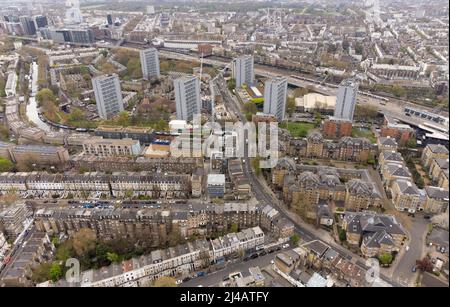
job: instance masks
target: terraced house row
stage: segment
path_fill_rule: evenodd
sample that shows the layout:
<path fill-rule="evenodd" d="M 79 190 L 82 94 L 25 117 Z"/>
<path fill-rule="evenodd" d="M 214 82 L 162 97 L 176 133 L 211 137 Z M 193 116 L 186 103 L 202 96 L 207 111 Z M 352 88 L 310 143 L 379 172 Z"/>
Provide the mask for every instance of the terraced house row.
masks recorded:
<path fill-rule="evenodd" d="M 277 214 L 267 214 L 271 208 L 263 208 L 258 205 L 231 203 L 217 205 L 197 203 L 192 205 L 184 204 L 177 204 L 168 209 L 155 208 L 151 209 L 65 209 L 58 208 L 52 209 L 40 209 L 34 214 L 36 228 L 51 235 L 64 234 L 72 235 L 83 228 L 90 228 L 96 233 L 97 237 L 106 239 L 123 238 L 143 239 L 148 240 L 155 246 L 165 245 L 174 236 L 178 238 L 186 238 L 193 235 L 210 235 L 214 233 L 227 232 L 234 227 L 241 229 L 258 226 L 272 233 L 276 237 L 288 237 L 292 235 L 294 230 L 293 224 L 289 222 L 279 218 Z"/>
<path fill-rule="evenodd" d="M 92 197 L 110 196 L 117 197 L 136 197 L 142 195 L 153 197 L 184 198 L 190 195 L 191 191 L 190 175 L 177 175 L 161 174 L 146 172 L 115 172 L 110 175 L 100 172 L 91 172 L 82 174 L 71 172 L 60 174 L 50 174 L 46 172 L 16 173 L 5 172 L 0 174 L 0 194 L 5 194 L 11 191 L 18 192 L 22 198 L 33 197 L 39 198 L 56 197 L 64 198 L 69 197 L 79 197 L 83 198 Z"/>

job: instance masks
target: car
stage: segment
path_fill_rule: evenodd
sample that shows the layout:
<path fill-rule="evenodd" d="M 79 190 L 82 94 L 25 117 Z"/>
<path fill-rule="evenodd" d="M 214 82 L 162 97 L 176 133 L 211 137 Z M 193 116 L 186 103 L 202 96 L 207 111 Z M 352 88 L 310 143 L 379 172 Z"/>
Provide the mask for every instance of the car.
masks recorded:
<path fill-rule="evenodd" d="M 248 257 L 246 257 L 242 260 L 245 262 L 251 259 Z"/>
<path fill-rule="evenodd" d="M 408 246 L 406 246 L 405 249 L 406 252 L 409 251 L 410 247 Z"/>
<path fill-rule="evenodd" d="M 289 248 L 290 245 L 286 243 L 287 244 L 285 244 L 281 247 L 284 249 Z"/>
<path fill-rule="evenodd" d="M 269 255 L 270 254 L 275 252 L 275 250 L 271 249 L 269 250 L 268 251 Z"/>
<path fill-rule="evenodd" d="M 424 215 L 424 219 L 428 219 L 426 220 L 431 219 L 431 216 L 429 215 Z"/>
<path fill-rule="evenodd" d="M 227 275 L 223 277 L 223 281 L 227 281 L 231 278 Z"/>
<path fill-rule="evenodd" d="M 259 257 L 259 255 L 257 254 L 252 254 L 250 257 L 251 259 L 255 259 Z"/>
<path fill-rule="evenodd" d="M 265 251 L 263 251 L 259 253 L 259 256 L 263 256 L 267 255 L 267 252 Z"/>
<path fill-rule="evenodd" d="M 271 260 L 270 263 L 273 264 L 275 263 L 274 260 Z"/>
<path fill-rule="evenodd" d="M 415 273 L 417 270 L 416 266 L 413 266 L 412 268 L 412 272 Z"/>
<path fill-rule="evenodd" d="M 178 285 L 182 284 L 183 281 L 181 280 L 177 280 L 176 283 Z"/>

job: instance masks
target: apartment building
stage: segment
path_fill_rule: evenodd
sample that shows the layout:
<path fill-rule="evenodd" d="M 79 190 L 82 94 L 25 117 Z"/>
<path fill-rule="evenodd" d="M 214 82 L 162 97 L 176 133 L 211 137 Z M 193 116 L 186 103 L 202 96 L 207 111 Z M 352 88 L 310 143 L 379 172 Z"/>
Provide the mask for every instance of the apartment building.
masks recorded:
<path fill-rule="evenodd" d="M 390 162 L 388 162 L 381 166 L 381 174 L 384 186 L 387 191 L 391 191 L 392 185 L 394 181 L 398 179 L 409 180 L 412 178 L 412 175 L 407 167 L 404 163 Z"/>
<path fill-rule="evenodd" d="M 209 174 L 207 178 L 207 187 L 206 187 L 208 194 L 211 198 L 216 198 L 216 197 L 220 198 L 224 196 L 225 192 L 225 175 L 223 174 Z"/>
<path fill-rule="evenodd" d="M 150 49 L 140 50 L 140 54 L 141 66 L 144 79 L 149 80 L 152 78 L 159 78 L 160 76 L 160 70 L 159 55 L 157 49 L 153 48 L 148 48 Z"/>
<path fill-rule="evenodd" d="M 278 122 L 282 122 L 284 120 L 286 109 L 287 85 L 287 79 L 279 77 L 278 78 L 270 79 L 265 82 L 264 97 L 264 113 L 273 115 L 277 118 Z"/>
<path fill-rule="evenodd" d="M 345 184 L 346 188 L 345 208 L 348 210 L 357 211 L 368 209 L 370 207 L 378 207 L 382 206 L 381 200 L 381 196 L 375 187 L 374 184 L 366 182 L 360 179 L 352 179 Z"/>
<path fill-rule="evenodd" d="M 378 148 L 380 152 L 383 151 L 397 151 L 398 147 L 398 144 L 395 138 L 393 137 L 388 136 L 386 137 L 379 137 L 377 141 Z"/>
<path fill-rule="evenodd" d="M 99 116 L 103 119 L 109 119 L 125 109 L 124 107 L 122 94 L 119 77 L 114 74 L 112 75 L 106 75 L 97 77 L 92 79 L 92 83 L 93 87 Z"/>
<path fill-rule="evenodd" d="M 134 140 L 138 140 L 142 144 L 150 144 L 154 139 L 154 135 L 152 129 L 139 127 L 125 127 L 107 126 L 103 125 L 98 127 L 94 132 L 95 136 L 99 136 L 105 139 L 122 139 L 129 138 Z"/>
<path fill-rule="evenodd" d="M 180 120 L 191 121 L 194 115 L 201 114 L 200 81 L 196 76 L 186 76 L 174 80 L 174 86 L 176 105 L 177 119 Z"/>
<path fill-rule="evenodd" d="M 6 236 L 8 240 L 14 241 L 20 234 L 24 229 L 27 223 L 32 216 L 32 212 L 25 203 L 17 203 L 7 207 L 0 213 L 0 232 L 3 232 Z"/>
<path fill-rule="evenodd" d="M 141 153 L 141 149 L 140 142 L 129 138 L 121 139 L 112 139 L 94 138 L 83 140 L 83 148 L 84 154 L 98 156 L 102 157 L 115 156 L 136 156 Z"/>
<path fill-rule="evenodd" d="M 325 140 L 320 132 L 314 131 L 307 136 L 306 141 L 296 140 L 292 140 L 290 143 L 290 150 L 296 155 L 300 157 L 327 159 L 332 159 L 344 161 L 366 162 L 375 155 L 375 148 L 368 139 L 364 138 L 343 137 L 338 140 Z"/>
<path fill-rule="evenodd" d="M 363 255 L 368 258 L 378 256 L 384 253 L 388 253 L 399 252 L 401 248 L 404 244 L 407 238 L 406 233 L 401 224 L 397 222 L 396 218 L 391 215 L 378 214 L 371 211 L 366 211 L 362 212 L 345 212 L 342 227 L 346 232 L 347 238 L 347 242 L 354 247 L 359 247 Z"/>
<path fill-rule="evenodd" d="M 347 79 L 342 81 L 338 88 L 334 116 L 336 118 L 352 121 L 353 119 L 354 112 L 356 105 L 356 101 L 359 84 L 355 80 Z"/>
<path fill-rule="evenodd" d="M 448 150 L 445 146 L 438 144 L 428 144 L 424 149 L 422 153 L 421 160 L 423 166 L 427 169 L 429 168 L 434 158 L 435 159 L 448 159 L 449 155 L 449 151 Z"/>
<path fill-rule="evenodd" d="M 425 202 L 423 206 L 424 207 L 424 211 L 429 213 L 438 214 L 448 212 L 449 198 L 449 192 L 448 188 L 446 189 L 438 187 L 426 186 L 424 190 L 425 190 L 426 197 Z"/>
<path fill-rule="evenodd" d="M 254 82 L 254 60 L 253 56 L 247 55 L 235 59 L 233 62 L 233 76 L 236 80 L 236 87 L 241 87 L 245 84 L 248 85 L 252 85 Z"/>
<path fill-rule="evenodd" d="M 432 159 L 429 168 L 429 174 L 431 178 L 435 181 L 438 181 L 440 177 L 441 177 L 443 172 L 448 172 L 449 170 L 449 161 L 448 157 L 443 159 L 439 158 L 436 158 Z"/>
<path fill-rule="evenodd" d="M 392 196 L 392 200 L 396 209 L 400 211 L 407 211 L 413 213 L 422 208 L 423 204 L 422 196 L 416 185 L 412 181 L 408 180 L 401 179 L 397 179 L 393 181 L 391 190 Z"/>
<path fill-rule="evenodd" d="M 381 129 L 380 133 L 381 137 L 390 137 L 395 139 L 400 147 L 406 147 L 407 143 L 414 135 L 414 130 L 409 125 L 405 124 L 399 123 L 395 120 L 385 116 L 385 121 Z"/>
<path fill-rule="evenodd" d="M 40 145 L 19 145 L 12 147 L 10 151 L 11 161 L 18 163 L 32 163 L 40 165 L 63 165 L 69 161 L 69 154 L 67 149 L 63 147 L 48 146 Z"/>
<path fill-rule="evenodd" d="M 92 171 L 106 171 L 110 172 L 121 171 L 129 171 L 130 169 L 138 171 L 161 172 L 184 174 L 192 174 L 197 168 L 202 166 L 203 160 L 198 158 L 180 157 L 154 158 L 125 156 L 119 157 L 113 157 L 89 155 L 85 154 L 71 157 L 69 164 L 78 170 L 82 169 Z"/>
<path fill-rule="evenodd" d="M 373 206 L 381 206 L 381 201 L 382 197 L 375 184 L 366 170 L 346 169 L 342 169 L 330 167 L 319 167 L 300 165 L 296 165 L 292 162 L 287 164 L 288 159 L 284 159 L 279 162 L 272 172 L 275 189 L 281 189 L 284 200 L 290 207 L 299 212 L 305 212 L 307 217 L 311 219 L 317 219 L 317 206 L 321 201 L 326 202 L 331 201 L 337 203 L 342 203 L 347 209 L 356 210 L 361 210 Z"/>

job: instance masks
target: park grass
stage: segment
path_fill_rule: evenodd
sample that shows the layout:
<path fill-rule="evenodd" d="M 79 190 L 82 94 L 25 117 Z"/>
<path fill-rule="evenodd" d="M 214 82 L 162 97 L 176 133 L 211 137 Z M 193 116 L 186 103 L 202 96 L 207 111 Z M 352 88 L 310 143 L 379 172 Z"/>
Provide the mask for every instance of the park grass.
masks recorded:
<path fill-rule="evenodd" d="M 281 123 L 279 127 L 283 129 L 287 129 L 293 137 L 306 137 L 309 131 L 315 128 L 315 124 L 314 123 L 310 123 L 298 122 L 300 123 L 292 122 L 288 122 L 286 123 Z"/>

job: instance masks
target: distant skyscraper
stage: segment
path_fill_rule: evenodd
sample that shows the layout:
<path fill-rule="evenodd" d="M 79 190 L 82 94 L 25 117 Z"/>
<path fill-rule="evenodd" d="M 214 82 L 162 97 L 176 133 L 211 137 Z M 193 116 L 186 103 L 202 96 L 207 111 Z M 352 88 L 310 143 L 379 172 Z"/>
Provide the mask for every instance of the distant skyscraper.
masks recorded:
<path fill-rule="evenodd" d="M 342 119 L 352 121 L 353 119 L 358 89 L 358 84 L 355 80 L 349 79 L 345 79 L 347 80 L 343 80 L 339 86 L 337 96 L 334 117 L 338 119 Z"/>
<path fill-rule="evenodd" d="M 119 79 L 117 75 L 113 74 L 109 75 L 100 76 L 96 78 L 92 79 L 92 82 L 98 111 L 100 118 L 107 119 L 111 117 L 124 110 L 121 88 Z"/>
<path fill-rule="evenodd" d="M 141 66 L 144 79 L 148 80 L 155 77 L 159 79 L 160 73 L 160 68 L 159 57 L 157 49 L 153 48 L 142 50 L 141 49 L 140 54 Z"/>
<path fill-rule="evenodd" d="M 66 0 L 66 5 L 68 8 L 66 12 L 66 21 L 67 23 L 78 24 L 83 22 L 83 19 L 80 8 L 79 0 Z"/>
<path fill-rule="evenodd" d="M 113 25 L 113 18 L 111 14 L 107 14 L 107 21 L 108 25 Z"/>
<path fill-rule="evenodd" d="M 35 35 L 36 33 L 36 27 L 33 18 L 26 16 L 22 16 L 19 18 L 22 26 L 22 28 L 25 34 L 30 35 Z"/>
<path fill-rule="evenodd" d="M 278 77 L 273 79 L 268 80 L 265 82 L 264 103 L 264 113 L 271 114 L 275 116 L 279 122 L 283 121 L 285 114 L 286 107 L 287 85 L 287 78 Z"/>
<path fill-rule="evenodd" d="M 48 25 L 48 21 L 46 16 L 38 15 L 40 16 L 35 16 L 35 22 L 38 29 L 47 27 Z"/>
<path fill-rule="evenodd" d="M 174 85 L 177 115 L 177 119 L 189 121 L 193 119 L 193 115 L 201 113 L 200 85 L 200 82 L 198 78 L 194 76 L 186 76 L 174 80 Z"/>
<path fill-rule="evenodd" d="M 243 56 L 238 58 L 234 60 L 233 69 L 234 78 L 236 79 L 236 87 L 242 87 L 243 84 L 253 84 L 254 80 L 254 61 L 253 56 L 246 55 L 248 56 Z"/>

